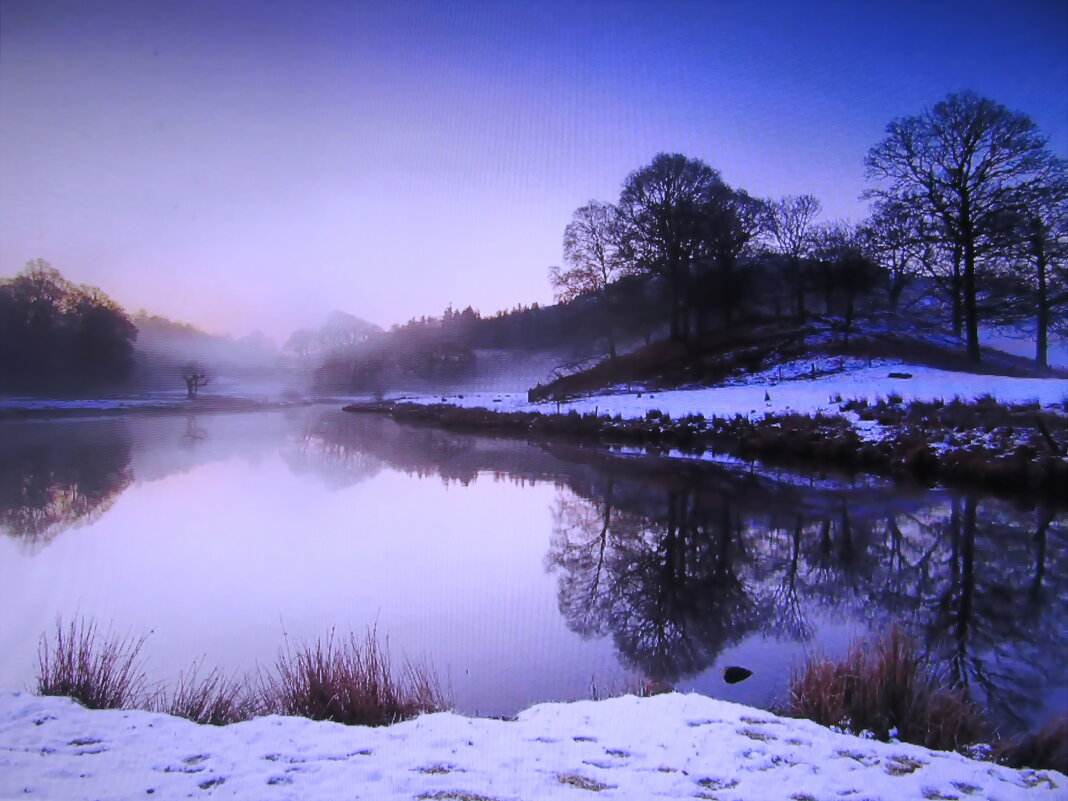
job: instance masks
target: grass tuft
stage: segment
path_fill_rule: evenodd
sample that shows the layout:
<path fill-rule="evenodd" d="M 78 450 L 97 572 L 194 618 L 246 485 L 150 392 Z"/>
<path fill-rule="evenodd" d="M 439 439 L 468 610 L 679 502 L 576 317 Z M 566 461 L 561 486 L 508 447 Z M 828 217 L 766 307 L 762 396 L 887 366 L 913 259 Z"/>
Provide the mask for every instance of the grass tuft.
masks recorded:
<path fill-rule="evenodd" d="M 174 690 L 162 705 L 160 711 L 190 720 L 196 723 L 220 726 L 253 718 L 260 712 L 258 700 L 248 689 L 247 680 L 227 676 L 215 667 L 201 678 L 199 674 L 200 664 L 195 664 L 188 672 L 180 674 Z"/>
<path fill-rule="evenodd" d="M 345 640 L 337 640 L 333 631 L 326 637 L 291 649 L 288 645 L 281 651 L 275 665 L 275 673 L 261 676 L 264 707 L 269 711 L 349 724 L 378 726 L 387 725 L 428 712 L 441 711 L 447 707 L 435 676 L 427 666 L 408 662 L 399 677 L 395 675 L 388 657 L 372 628 L 361 641 L 351 631 Z"/>
<path fill-rule="evenodd" d="M 70 697 L 87 708 L 96 709 L 142 708 L 151 700 L 140 654 L 147 637 L 119 636 L 110 631 L 103 635 L 94 623 L 75 617 L 66 627 L 58 617 L 53 638 L 42 635 L 39 646 L 36 687 L 37 695 Z"/>
<path fill-rule="evenodd" d="M 1014 768 L 1051 769 L 1068 775 L 1068 714 L 1061 714 L 1036 732 L 1025 734 L 998 744 L 994 750 L 994 756 L 997 761 Z"/>
<path fill-rule="evenodd" d="M 895 625 L 887 636 L 872 643 L 854 643 L 843 661 L 835 662 L 824 659 L 812 659 L 792 678 L 784 714 L 810 719 L 823 725 L 838 727 L 857 734 L 867 731 L 882 741 L 890 740 L 892 731 L 902 741 L 942 750 L 950 750 L 981 741 L 989 732 L 986 721 L 959 689 L 941 685 L 920 655 L 914 641 Z"/>

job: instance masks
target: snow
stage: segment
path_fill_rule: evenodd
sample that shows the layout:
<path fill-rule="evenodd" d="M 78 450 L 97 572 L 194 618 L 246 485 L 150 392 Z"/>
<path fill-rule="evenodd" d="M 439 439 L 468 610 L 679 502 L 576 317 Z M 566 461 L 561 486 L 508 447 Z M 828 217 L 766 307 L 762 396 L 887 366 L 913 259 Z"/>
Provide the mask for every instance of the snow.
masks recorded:
<path fill-rule="evenodd" d="M 255 799 L 553 799 L 582 799 L 582 791 L 601 791 L 604 799 L 693 798 L 747 799 L 856 797 L 867 799 L 939 798 L 1063 800 L 1068 778 L 1054 771 L 1017 770 L 906 744 L 883 743 L 834 732 L 807 721 L 779 718 L 765 711 L 693 694 L 672 693 L 643 699 L 632 697 L 533 706 L 511 721 L 436 713 L 381 729 L 272 716 L 223 727 L 202 726 L 161 714 L 137 711 L 89 711 L 64 698 L 43 698 L 24 693 L 0 693 L 0 797 L 53 799 L 225 797 Z"/>
<path fill-rule="evenodd" d="M 1020 378 L 949 371 L 892 361 L 881 361 L 870 366 L 844 363 L 845 371 L 824 375 L 818 373 L 838 368 L 841 359 L 817 361 L 806 361 L 783 367 L 784 380 L 778 381 L 778 368 L 746 377 L 746 381 L 723 386 L 663 391 L 615 388 L 604 393 L 577 398 L 559 405 L 554 402 L 528 403 L 525 393 L 467 393 L 459 395 L 407 397 L 404 401 L 419 403 L 446 403 L 467 407 L 481 407 L 497 411 L 561 411 L 594 412 L 631 418 L 643 418 L 648 410 L 657 409 L 675 418 L 697 413 L 709 416 L 759 415 L 792 411 L 809 414 L 817 412 L 837 412 L 841 404 L 833 399 L 865 398 L 872 402 L 895 392 L 905 400 L 972 399 L 988 394 L 1003 402 L 1018 403 L 1036 400 L 1044 406 L 1059 405 L 1068 397 L 1068 379 Z M 816 364 L 817 379 L 799 377 L 811 372 L 811 364 Z M 890 372 L 911 374 L 911 378 L 888 378 Z"/>

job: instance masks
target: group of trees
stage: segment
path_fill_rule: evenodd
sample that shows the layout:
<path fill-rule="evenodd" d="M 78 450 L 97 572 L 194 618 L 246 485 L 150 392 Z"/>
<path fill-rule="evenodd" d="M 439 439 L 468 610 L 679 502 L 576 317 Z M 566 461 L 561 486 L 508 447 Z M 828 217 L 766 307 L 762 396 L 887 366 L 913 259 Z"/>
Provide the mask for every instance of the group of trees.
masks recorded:
<path fill-rule="evenodd" d="M 664 334 L 697 350 L 713 335 L 761 320 L 803 320 L 822 314 L 848 339 L 858 313 L 897 312 L 919 302 L 963 343 L 969 357 L 979 359 L 979 324 L 1023 326 L 1036 332 L 1036 360 L 1045 367 L 1050 333 L 1068 334 L 1068 182 L 1064 160 L 1052 154 L 1031 119 L 968 92 L 952 95 L 923 113 L 890 122 L 885 138 L 867 153 L 869 217 L 859 222 L 821 220 L 821 201 L 806 194 L 764 200 L 728 184 L 717 170 L 698 159 L 664 152 L 626 178 L 615 203 L 592 200 L 576 210 L 563 235 L 563 264 L 548 271 L 557 304 L 517 308 L 486 317 L 469 307 L 396 325 L 388 332 L 359 330 L 353 339 L 331 339 L 320 332 L 298 332 L 286 347 L 295 352 L 319 357 L 319 388 L 353 391 L 379 391 L 415 380 L 449 381 L 476 368 L 476 349 L 571 349 L 580 360 L 600 346 L 614 360 L 621 342 Z"/>
<path fill-rule="evenodd" d="M 950 96 L 919 115 L 891 121 L 885 139 L 870 150 L 866 160 L 868 178 L 876 184 L 867 194 L 876 201 L 876 219 L 899 230 L 904 251 L 911 248 L 925 270 L 941 279 L 953 309 L 954 332 L 960 336 L 962 324 L 969 357 L 979 359 L 979 324 L 982 316 L 992 321 L 1034 314 L 1037 360 L 1045 366 L 1048 335 L 1055 313 L 1063 312 L 1068 302 L 1068 173 L 1065 160 L 1048 151 L 1046 140 L 1029 117 L 969 92 Z"/>
<path fill-rule="evenodd" d="M 616 330 L 626 323 L 620 309 L 620 291 L 626 280 L 643 279 L 662 288 L 661 309 L 671 340 L 699 344 L 718 322 L 722 329 L 731 329 L 751 311 L 780 316 L 785 310 L 803 320 L 806 314 L 806 296 L 821 289 L 825 312 L 837 312 L 848 321 L 852 320 L 855 297 L 873 286 L 877 270 L 860 227 L 844 223 L 816 224 L 821 204 L 809 194 L 764 201 L 725 183 L 719 172 L 700 160 L 664 152 L 626 178 L 617 205 L 593 200 L 576 211 L 564 234 L 564 267 L 550 267 L 550 279 L 559 301 L 572 302 L 582 297 L 596 300 L 601 335 L 606 339 L 609 356 L 616 357 Z"/>
<path fill-rule="evenodd" d="M 844 319 L 847 334 L 860 296 L 882 289 L 889 309 L 896 311 L 906 285 L 920 275 L 939 286 L 951 314 L 953 333 L 965 339 L 968 356 L 979 359 L 978 323 L 1031 322 L 1037 331 L 1036 359 L 1045 366 L 1049 331 L 1065 327 L 1064 312 L 1068 305 L 1068 178 L 1064 160 L 1051 153 L 1031 118 L 969 92 L 953 95 L 922 114 L 891 122 L 885 139 L 871 149 L 866 159 L 872 215 L 862 223 L 818 222 L 822 204 L 811 194 L 762 200 L 724 182 L 719 172 L 698 159 L 663 153 L 625 179 L 617 204 L 592 201 L 577 209 L 563 236 L 564 266 L 549 268 L 558 301 L 593 300 L 609 355 L 615 358 L 617 329 L 626 323 L 617 298 L 628 276 L 650 280 L 663 288 L 662 320 L 672 340 L 700 344 L 714 321 L 728 330 L 747 314 L 805 319 L 814 297 L 824 313 Z"/>
<path fill-rule="evenodd" d="M 98 288 L 74 285 L 43 260 L 35 260 L 12 279 L 0 280 L 0 384 L 8 391 L 71 390 L 114 385 L 127 377 L 133 365 L 133 352 L 137 329 L 123 310 Z"/>

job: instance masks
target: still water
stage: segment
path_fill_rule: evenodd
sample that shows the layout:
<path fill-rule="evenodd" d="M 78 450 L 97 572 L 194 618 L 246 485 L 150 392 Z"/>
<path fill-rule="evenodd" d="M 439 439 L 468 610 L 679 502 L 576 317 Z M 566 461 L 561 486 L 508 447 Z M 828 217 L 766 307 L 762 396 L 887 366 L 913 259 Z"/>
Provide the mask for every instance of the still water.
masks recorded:
<path fill-rule="evenodd" d="M 886 631 L 895 620 L 907 626 L 946 674 L 969 689 L 1007 730 L 1042 722 L 1068 706 L 1068 515 L 942 490 L 903 490 L 890 484 L 622 454 L 585 447 L 466 436 L 316 407 L 281 412 L 0 422 L 0 688 L 31 687 L 39 635 L 77 613 L 122 632 L 145 634 L 149 674 L 166 683 L 195 660 L 241 673 L 272 664 L 282 643 L 375 626 L 395 657 L 430 661 L 458 711 L 505 716 L 539 701 L 592 697 L 648 677 L 724 699 L 766 706 L 780 699 L 791 671 L 809 654 L 842 655 L 853 637 Z M 719 672 L 732 663 L 755 671 L 750 681 L 728 687 Z"/>

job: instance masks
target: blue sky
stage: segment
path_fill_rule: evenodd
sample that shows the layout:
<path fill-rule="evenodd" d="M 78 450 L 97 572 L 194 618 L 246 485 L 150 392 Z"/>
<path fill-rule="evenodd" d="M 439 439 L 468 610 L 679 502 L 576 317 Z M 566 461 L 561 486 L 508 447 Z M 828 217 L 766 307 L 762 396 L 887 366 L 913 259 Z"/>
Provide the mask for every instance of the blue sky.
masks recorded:
<path fill-rule="evenodd" d="M 822 199 L 826 217 L 862 217 L 863 157 L 894 117 L 918 113 L 951 92 L 969 88 L 1033 117 L 1059 154 L 1068 156 L 1068 4 L 1061 2 L 694 2 L 229 2 L 3 0 L 0 17 L 0 275 L 13 275 L 29 258 L 46 258 L 75 281 L 98 284 L 131 310 L 142 307 L 217 331 L 241 334 L 257 326 L 277 338 L 337 307 L 384 325 L 470 303 L 484 312 L 551 298 L 546 269 L 561 259 L 561 236 L 573 210 L 591 198 L 614 200 L 626 175 L 663 150 L 701 158 L 720 170 L 727 181 L 762 197 L 809 191 Z"/>

